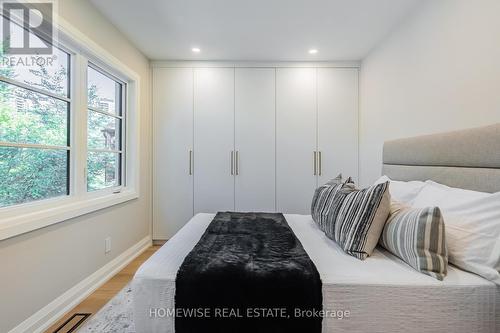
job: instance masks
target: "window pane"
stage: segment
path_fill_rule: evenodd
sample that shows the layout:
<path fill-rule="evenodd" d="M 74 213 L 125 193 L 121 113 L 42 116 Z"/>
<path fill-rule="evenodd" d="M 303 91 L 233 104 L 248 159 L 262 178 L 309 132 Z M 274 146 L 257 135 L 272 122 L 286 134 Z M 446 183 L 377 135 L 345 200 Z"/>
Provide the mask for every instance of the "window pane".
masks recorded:
<path fill-rule="evenodd" d="M 17 204 L 64 195 L 68 194 L 68 151 L 64 150 L 57 150 L 5 147 L 0 147 L 0 207 Z"/>
<path fill-rule="evenodd" d="M 66 146 L 68 145 L 68 103 L 51 97 L 5 83 L 0 82 L 0 141 L 8 142 Z"/>
<path fill-rule="evenodd" d="M 87 185 L 88 191 L 92 191 L 114 186 L 120 185 L 120 158 L 121 154 L 104 152 L 96 152 L 88 151 Z"/>
<path fill-rule="evenodd" d="M 100 149 L 120 150 L 120 119 L 105 115 L 89 110 L 88 131 L 88 148 Z"/>
<path fill-rule="evenodd" d="M 121 186 L 121 153 L 104 152 L 95 150 L 122 150 L 120 137 L 122 122 L 121 118 L 122 112 L 121 93 L 123 86 L 115 80 L 108 76 L 89 66 L 88 69 L 88 103 L 89 107 L 88 114 L 88 148 L 89 148 L 87 165 L 87 187 L 88 191 L 92 191 L 114 186 Z M 116 115 L 112 116 L 104 114 L 102 112 Z"/>
<path fill-rule="evenodd" d="M 88 106 L 109 113 L 120 115 L 120 101 L 121 85 L 109 77 L 90 67 L 88 69 Z"/>
<path fill-rule="evenodd" d="M 52 55 L 28 56 L 24 57 L 3 55 L 3 47 L 0 51 L 3 60 L 0 63 L 0 75 L 29 85 L 59 95 L 69 97 L 69 54 L 53 46 Z M 11 29 L 13 29 L 11 36 L 13 40 L 9 41 L 11 45 L 22 44 L 23 30 L 20 26 L 11 23 Z M 30 33 L 31 40 L 39 38 Z"/>

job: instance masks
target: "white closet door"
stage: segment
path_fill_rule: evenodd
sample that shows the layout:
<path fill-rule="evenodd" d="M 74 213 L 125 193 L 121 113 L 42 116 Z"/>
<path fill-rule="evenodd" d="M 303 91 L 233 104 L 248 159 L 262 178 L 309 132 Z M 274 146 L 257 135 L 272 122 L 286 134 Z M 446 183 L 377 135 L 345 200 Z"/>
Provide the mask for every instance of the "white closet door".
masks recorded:
<path fill-rule="evenodd" d="M 237 68 L 235 75 L 235 148 L 238 153 L 237 164 L 237 173 L 235 179 L 235 210 L 240 211 L 263 211 L 270 212 L 275 211 L 275 74 L 275 68 Z"/>
<path fill-rule="evenodd" d="M 153 70 L 154 136 L 154 211 L 153 239 L 169 239 L 193 216 L 193 177 L 189 172 L 189 156 L 193 141 L 193 69 L 173 68 L 158 68 Z"/>
<path fill-rule="evenodd" d="M 323 184 L 341 173 L 345 178 L 350 176 L 357 181 L 358 175 L 358 70 L 354 68 L 318 68 L 318 150 L 321 154 L 321 161 L 318 161 L 319 185 Z"/>
<path fill-rule="evenodd" d="M 316 69 L 310 68 L 277 68 L 277 75 L 276 94 L 277 110 L 277 174 L 277 210 L 284 213 L 310 214 L 310 206 L 317 180 L 314 171 L 313 153 L 316 149 Z"/>
<path fill-rule="evenodd" d="M 234 149 L 234 68 L 199 68 L 194 70 L 194 171 L 195 175 L 194 184 L 194 214 L 202 212 L 212 213 L 227 210 L 234 210 L 234 177 L 231 173 L 231 153 Z"/>

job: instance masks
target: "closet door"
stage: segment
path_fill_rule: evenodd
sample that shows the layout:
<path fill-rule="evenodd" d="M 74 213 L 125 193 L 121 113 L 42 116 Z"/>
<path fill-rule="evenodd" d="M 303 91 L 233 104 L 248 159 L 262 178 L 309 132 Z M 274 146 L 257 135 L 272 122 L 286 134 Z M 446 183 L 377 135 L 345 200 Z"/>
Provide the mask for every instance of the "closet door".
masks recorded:
<path fill-rule="evenodd" d="M 314 169 L 314 153 L 316 146 L 316 69 L 310 68 L 278 68 L 276 81 L 277 124 L 277 162 L 277 210 L 284 213 L 310 214 L 310 207 L 312 198 L 317 181 Z"/>
<path fill-rule="evenodd" d="M 153 70 L 154 136 L 154 190 L 153 202 L 154 208 L 153 239 L 169 239 L 193 216 L 193 177 L 190 171 L 190 153 L 193 148 L 193 69 L 175 68 L 157 68 Z"/>
<path fill-rule="evenodd" d="M 202 212 L 211 213 L 227 210 L 234 210 L 234 166 L 231 162 L 234 156 L 234 68 L 196 68 L 194 72 L 194 170 L 195 177 L 194 182 L 194 214 Z"/>
<path fill-rule="evenodd" d="M 236 152 L 235 161 L 235 210 L 240 211 L 261 211 L 270 212 L 275 211 L 275 86 L 275 68 L 237 68 L 235 74 L 235 148 Z"/>
<path fill-rule="evenodd" d="M 358 177 L 358 69 L 352 68 L 318 68 L 318 181 L 319 186 L 341 173 L 345 178 L 351 176 L 356 181 Z"/>

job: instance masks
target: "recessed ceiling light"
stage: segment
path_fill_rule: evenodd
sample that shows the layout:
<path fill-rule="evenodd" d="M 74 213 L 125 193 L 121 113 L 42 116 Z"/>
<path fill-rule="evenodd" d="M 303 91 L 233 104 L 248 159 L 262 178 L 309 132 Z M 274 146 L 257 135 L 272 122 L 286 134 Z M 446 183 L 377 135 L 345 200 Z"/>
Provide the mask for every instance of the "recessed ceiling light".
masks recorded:
<path fill-rule="evenodd" d="M 201 51 L 200 48 L 194 47 L 192 48 L 192 52 L 197 53 L 199 53 Z"/>
<path fill-rule="evenodd" d="M 309 54 L 314 54 L 318 53 L 318 50 L 316 49 L 310 49 L 309 52 Z"/>

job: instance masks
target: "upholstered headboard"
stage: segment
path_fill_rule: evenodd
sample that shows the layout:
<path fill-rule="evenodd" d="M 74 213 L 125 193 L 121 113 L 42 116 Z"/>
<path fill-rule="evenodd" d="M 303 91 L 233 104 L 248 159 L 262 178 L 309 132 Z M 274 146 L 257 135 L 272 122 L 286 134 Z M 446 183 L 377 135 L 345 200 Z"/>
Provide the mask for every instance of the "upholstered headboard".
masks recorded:
<path fill-rule="evenodd" d="M 491 193 L 500 191 L 500 123 L 490 126 L 431 135 L 389 141 L 384 144 L 383 161 L 383 173 L 393 179 L 406 181 L 413 180 L 432 180 L 449 186 Z"/>

